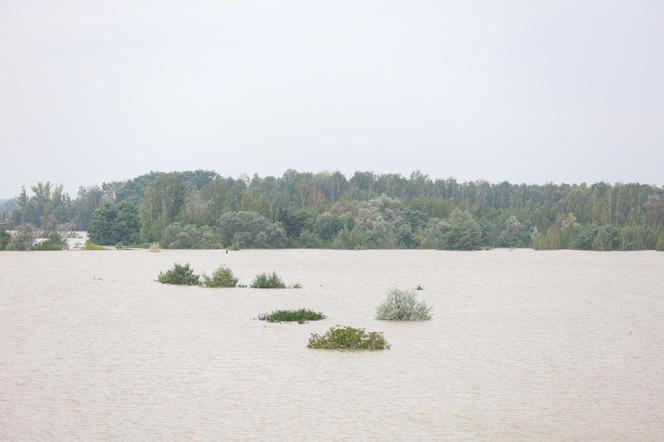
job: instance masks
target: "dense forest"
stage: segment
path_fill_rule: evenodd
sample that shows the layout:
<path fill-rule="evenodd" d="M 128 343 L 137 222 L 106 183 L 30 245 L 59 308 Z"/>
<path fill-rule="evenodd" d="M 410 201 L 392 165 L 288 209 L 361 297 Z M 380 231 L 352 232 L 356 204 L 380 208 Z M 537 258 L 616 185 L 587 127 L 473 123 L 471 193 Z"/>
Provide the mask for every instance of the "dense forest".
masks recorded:
<path fill-rule="evenodd" d="M 291 247 L 359 249 L 370 248 L 431 248 L 465 250 L 498 247 L 532 247 L 540 249 L 627 250 L 651 249 L 664 250 L 664 187 L 638 184 L 554 184 L 534 185 L 502 183 L 494 184 L 484 181 L 458 182 L 454 179 L 432 179 L 416 171 L 409 176 L 356 172 L 350 179 L 339 173 L 305 173 L 289 170 L 280 177 L 223 177 L 212 171 L 197 170 L 171 173 L 152 172 L 126 181 L 79 189 L 75 198 L 71 198 L 60 185 L 38 183 L 28 192 L 24 188 L 15 199 L 13 212 L 4 215 L 4 224 L 21 232 L 32 226 L 44 235 L 68 229 L 87 230 L 92 241 L 105 245 L 134 245 L 158 242 L 165 248 L 268 248 Z M 11 248 L 9 236 L 0 234 L 0 246 Z"/>

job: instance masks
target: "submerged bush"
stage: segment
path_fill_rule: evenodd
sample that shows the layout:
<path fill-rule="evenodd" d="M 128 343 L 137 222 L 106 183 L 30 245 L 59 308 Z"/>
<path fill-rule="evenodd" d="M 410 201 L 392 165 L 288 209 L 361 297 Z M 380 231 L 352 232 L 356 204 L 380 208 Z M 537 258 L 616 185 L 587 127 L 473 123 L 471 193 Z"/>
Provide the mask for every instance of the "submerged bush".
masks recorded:
<path fill-rule="evenodd" d="M 221 266 L 216 270 L 214 271 L 211 277 L 206 276 L 204 273 L 202 277 L 203 281 L 203 286 L 211 288 L 226 288 L 237 287 L 238 279 L 234 277 L 232 270 L 227 267 Z"/>
<path fill-rule="evenodd" d="M 27 251 L 32 250 L 33 244 L 35 240 L 36 235 L 34 230 L 32 226 L 28 225 L 21 225 L 16 228 L 14 235 L 12 235 L 6 247 L 7 250 L 20 251 Z"/>
<path fill-rule="evenodd" d="M 87 240 L 83 248 L 83 250 L 106 250 L 106 248 L 95 243 L 95 242 L 88 240 Z"/>
<path fill-rule="evenodd" d="M 381 332 L 366 332 L 365 329 L 359 328 L 337 326 L 330 328 L 324 335 L 312 334 L 309 339 L 308 348 L 319 349 L 360 350 L 380 350 L 389 349 L 390 347 Z"/>
<path fill-rule="evenodd" d="M 158 277 L 158 281 L 163 284 L 186 285 L 199 285 L 199 276 L 195 274 L 189 264 L 181 265 L 176 263 L 173 268 L 165 272 L 161 272 Z"/>
<path fill-rule="evenodd" d="M 33 250 L 38 251 L 59 251 L 64 250 L 66 245 L 65 241 L 62 237 L 59 232 L 55 231 L 45 240 L 33 246 Z"/>
<path fill-rule="evenodd" d="M 326 316 L 322 313 L 306 309 L 300 309 L 298 310 L 278 310 L 268 314 L 263 314 L 258 316 L 258 319 L 270 322 L 291 322 L 296 321 L 301 324 L 307 321 L 323 320 Z"/>
<path fill-rule="evenodd" d="M 381 320 L 404 320 L 408 321 L 421 320 L 430 320 L 432 307 L 427 305 L 424 301 L 419 301 L 417 295 L 411 291 L 394 289 L 388 294 L 387 300 L 377 307 L 376 319 Z"/>
<path fill-rule="evenodd" d="M 272 272 L 272 274 L 262 273 L 257 275 L 252 283 L 250 287 L 253 288 L 273 288 L 282 289 L 286 288 L 286 285 L 276 273 L 277 272 Z"/>

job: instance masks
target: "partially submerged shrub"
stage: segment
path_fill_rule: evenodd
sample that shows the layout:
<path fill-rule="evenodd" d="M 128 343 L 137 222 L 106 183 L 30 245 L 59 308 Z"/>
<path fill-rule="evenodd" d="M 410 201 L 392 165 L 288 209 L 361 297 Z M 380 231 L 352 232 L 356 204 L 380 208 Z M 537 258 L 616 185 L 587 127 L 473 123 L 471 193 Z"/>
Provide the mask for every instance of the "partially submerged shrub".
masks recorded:
<path fill-rule="evenodd" d="M 155 243 L 157 242 L 150 244 L 149 251 L 152 252 L 160 252 L 161 250 L 159 243 Z"/>
<path fill-rule="evenodd" d="M 50 234 L 49 238 L 33 246 L 33 250 L 38 251 L 59 251 L 64 250 L 66 245 L 65 241 L 62 237 L 59 232 L 55 231 Z"/>
<path fill-rule="evenodd" d="M 87 240 L 83 248 L 83 250 L 106 250 L 106 248 L 95 243 L 93 241 Z"/>
<path fill-rule="evenodd" d="M 424 290 L 422 286 L 419 284 L 418 284 L 416 288 L 416 290 L 420 291 L 423 290 Z"/>
<path fill-rule="evenodd" d="M 195 274 L 189 264 L 181 265 L 176 263 L 173 268 L 165 272 L 160 272 L 158 279 L 159 282 L 164 284 L 187 285 L 199 285 L 199 276 Z"/>
<path fill-rule="evenodd" d="M 7 250 L 22 251 L 27 251 L 32 250 L 33 244 L 35 240 L 36 235 L 34 230 L 32 226 L 28 225 L 22 225 L 17 227 L 14 233 L 11 237 L 6 247 Z"/>
<path fill-rule="evenodd" d="M 406 290 L 392 289 L 389 293 L 386 300 L 377 308 L 376 319 L 381 320 L 430 320 L 432 307 L 427 305 L 425 302 L 419 300 L 415 293 Z"/>
<path fill-rule="evenodd" d="M 238 279 L 234 277 L 232 270 L 227 267 L 221 266 L 216 270 L 214 271 L 211 277 L 206 276 L 204 273 L 202 277 L 203 281 L 203 286 L 211 288 L 218 288 L 223 287 L 227 288 L 236 287 L 238 282 Z"/>
<path fill-rule="evenodd" d="M 272 274 L 262 273 L 257 275 L 251 285 L 251 288 L 273 288 L 282 289 L 286 288 L 286 285 L 276 273 L 277 272 L 272 272 Z"/>
<path fill-rule="evenodd" d="M 349 350 L 380 350 L 389 349 L 390 347 L 381 332 L 366 332 L 365 329 L 359 328 L 337 326 L 330 328 L 324 335 L 319 335 L 315 333 L 310 336 L 308 346 L 310 348 L 316 349 Z"/>
<path fill-rule="evenodd" d="M 305 309 L 301 309 L 297 310 L 278 310 L 268 314 L 262 314 L 258 316 L 258 320 L 264 320 L 270 322 L 291 322 L 295 321 L 301 324 L 307 321 L 323 320 L 326 317 L 323 313 Z"/>
<path fill-rule="evenodd" d="M 303 288 L 302 284 L 298 282 L 297 282 L 293 284 L 290 288 L 296 289 L 300 289 Z"/>

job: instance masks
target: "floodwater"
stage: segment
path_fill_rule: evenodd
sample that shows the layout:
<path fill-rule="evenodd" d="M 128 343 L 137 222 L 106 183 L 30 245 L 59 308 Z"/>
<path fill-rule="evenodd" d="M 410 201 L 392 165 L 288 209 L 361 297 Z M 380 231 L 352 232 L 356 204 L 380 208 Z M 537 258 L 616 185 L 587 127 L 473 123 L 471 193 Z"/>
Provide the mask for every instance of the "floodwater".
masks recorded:
<path fill-rule="evenodd" d="M 501 250 L 472 252 L 271 250 L 257 251 L 177 251 L 0 252 L 0 440 L 120 441 L 145 440 L 586 440 L 664 440 L 664 253 Z M 305 288 L 281 290 L 219 289 L 167 286 L 154 282 L 157 274 L 177 263 L 191 263 L 196 271 L 212 272 L 219 264 L 229 265 L 245 284 L 258 272 L 277 270 L 287 283 L 300 282 Z M 343 352 L 306 349 L 308 336 L 337 324 L 383 331 L 392 348 L 381 352 Z M 420 284 L 425 288 L 418 293 L 435 308 L 433 321 L 400 323 L 373 320 L 374 309 L 392 287 L 413 288 Z M 268 324 L 254 319 L 259 313 L 298 306 L 323 311 L 329 319 L 305 324 Z"/>

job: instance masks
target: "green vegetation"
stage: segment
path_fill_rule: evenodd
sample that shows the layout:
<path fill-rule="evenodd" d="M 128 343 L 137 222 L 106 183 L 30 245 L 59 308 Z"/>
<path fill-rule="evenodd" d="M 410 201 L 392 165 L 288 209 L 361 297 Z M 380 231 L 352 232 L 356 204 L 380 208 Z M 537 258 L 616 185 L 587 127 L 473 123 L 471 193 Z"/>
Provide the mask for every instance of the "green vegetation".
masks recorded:
<path fill-rule="evenodd" d="M 202 276 L 202 283 L 205 287 L 214 288 L 227 288 L 236 287 L 238 283 L 238 279 L 234 277 L 233 273 L 230 268 L 221 266 L 216 270 L 214 271 L 211 278 L 204 274 Z"/>
<path fill-rule="evenodd" d="M 5 229 L 0 227 L 0 250 L 5 250 L 11 238 L 11 235 Z"/>
<path fill-rule="evenodd" d="M 430 320 L 432 307 L 428 306 L 425 302 L 418 300 L 416 293 L 406 290 L 392 289 L 389 293 L 386 300 L 378 306 L 376 313 L 376 319 L 381 320 L 402 320 L 407 321 Z"/>
<path fill-rule="evenodd" d="M 101 245 L 132 244 L 138 242 L 139 230 L 139 221 L 137 208 L 126 202 L 122 202 L 118 204 L 108 204 L 99 209 L 95 212 L 89 227 L 88 232 L 90 240 Z"/>
<path fill-rule="evenodd" d="M 223 214 L 219 220 L 219 229 L 223 243 L 229 245 L 232 249 L 251 248 L 277 248 L 286 246 L 286 234 L 283 228 L 280 224 L 268 221 L 265 217 L 254 212 L 242 211 L 237 212 L 228 212 Z"/>
<path fill-rule="evenodd" d="M 37 244 L 33 246 L 32 250 L 39 251 L 59 251 L 64 250 L 66 245 L 65 241 L 60 233 L 56 231 L 51 233 L 48 239 Z"/>
<path fill-rule="evenodd" d="M 457 208 L 451 214 L 448 221 L 442 221 L 440 233 L 438 236 L 438 248 L 450 250 L 475 250 L 479 248 L 481 244 L 481 227 L 469 211 Z"/>
<path fill-rule="evenodd" d="M 36 238 L 36 234 L 34 228 L 29 225 L 21 225 L 16 228 L 14 233 L 11 237 L 6 247 L 7 250 L 22 251 L 27 251 L 32 250 L 34 242 Z"/>
<path fill-rule="evenodd" d="M 342 350 L 382 350 L 391 348 L 381 332 L 366 332 L 365 329 L 359 328 L 337 326 L 330 328 L 324 335 L 312 334 L 309 339 L 308 347 L 315 349 Z"/>
<path fill-rule="evenodd" d="M 286 288 L 286 285 L 276 273 L 277 272 L 272 272 L 272 274 L 263 273 L 256 275 L 254 280 L 250 286 L 251 288 L 272 289 L 282 289 Z"/>
<path fill-rule="evenodd" d="M 169 225 L 164 231 L 160 244 L 163 247 L 167 249 L 217 249 L 222 247 L 222 241 L 218 234 L 210 226 L 204 226 L 198 227 L 192 224 L 183 225 L 177 222 Z"/>
<path fill-rule="evenodd" d="M 94 250 L 92 251 L 101 250 L 108 250 L 104 247 L 99 245 L 92 241 L 88 240 L 87 240 L 83 248 L 83 250 Z"/>
<path fill-rule="evenodd" d="M 173 268 L 165 272 L 161 272 L 158 277 L 158 281 L 163 284 L 186 285 L 200 285 L 199 276 L 195 274 L 189 264 L 181 265 L 176 263 Z"/>
<path fill-rule="evenodd" d="M 340 173 L 300 173 L 289 169 L 280 177 L 223 178 L 214 172 L 199 170 L 173 173 L 154 172 L 123 182 L 105 183 L 98 187 L 81 188 L 74 200 L 63 192 L 62 186 L 40 183 L 33 187 L 31 196 L 23 189 L 15 199 L 8 219 L 10 229 L 27 223 L 48 232 L 65 223 L 85 229 L 90 225 L 91 240 L 101 244 L 162 242 L 163 247 L 224 247 L 233 249 L 252 248 L 302 247 L 353 249 L 386 248 L 431 248 L 465 250 L 498 247 L 533 247 L 539 249 L 627 250 L 664 249 L 664 187 L 637 184 L 597 184 L 558 185 L 492 184 L 485 181 L 459 182 L 453 179 L 432 179 L 417 171 L 408 176 L 359 172 L 348 178 Z"/>
<path fill-rule="evenodd" d="M 153 184 L 146 188 L 145 192 L 140 204 L 141 236 L 146 241 L 160 241 L 166 228 L 171 224 L 180 220 L 179 214 L 184 213 L 188 190 L 186 184 L 175 174 L 166 174 L 158 177 Z"/>
<path fill-rule="evenodd" d="M 298 310 L 278 310 L 268 314 L 263 314 L 259 315 L 258 319 L 270 322 L 293 322 L 295 321 L 301 324 L 308 321 L 313 321 L 325 319 L 325 315 L 321 313 L 305 309 L 300 309 Z"/>
<path fill-rule="evenodd" d="M 531 242 L 530 233 L 526 227 L 512 214 L 505 222 L 505 229 L 500 234 L 498 240 L 500 246 L 513 248 L 522 247 L 528 247 Z"/>

